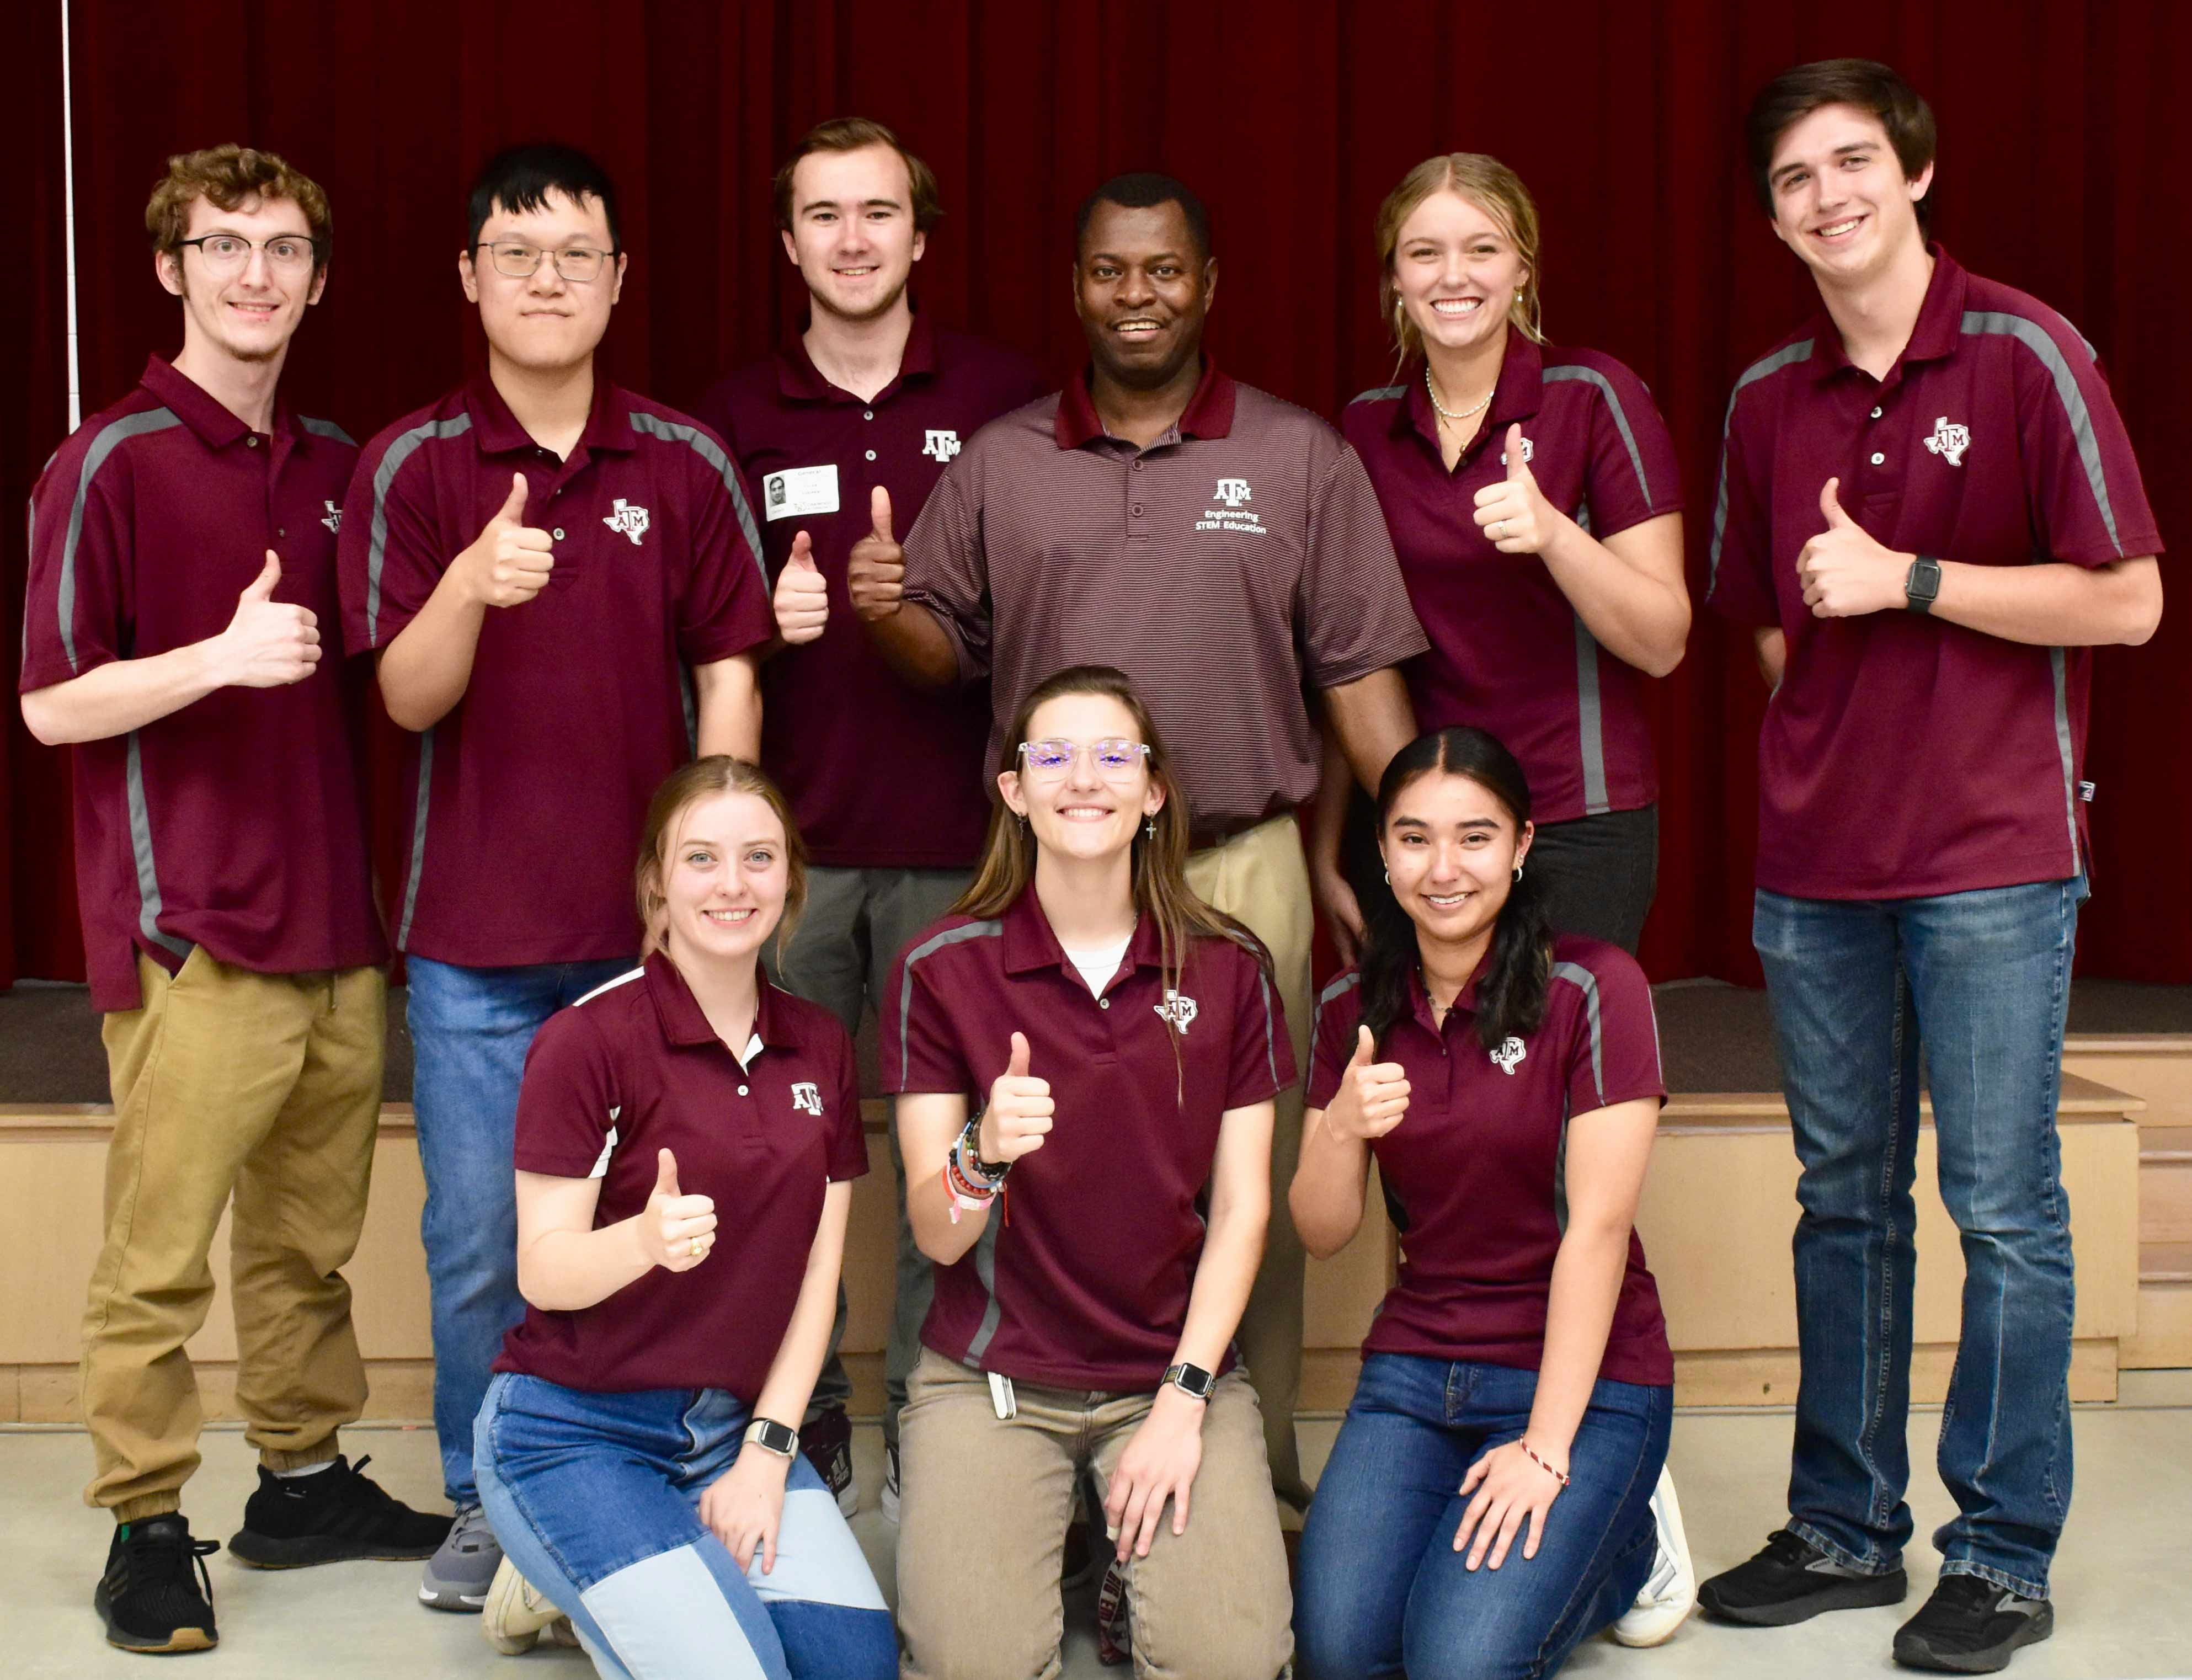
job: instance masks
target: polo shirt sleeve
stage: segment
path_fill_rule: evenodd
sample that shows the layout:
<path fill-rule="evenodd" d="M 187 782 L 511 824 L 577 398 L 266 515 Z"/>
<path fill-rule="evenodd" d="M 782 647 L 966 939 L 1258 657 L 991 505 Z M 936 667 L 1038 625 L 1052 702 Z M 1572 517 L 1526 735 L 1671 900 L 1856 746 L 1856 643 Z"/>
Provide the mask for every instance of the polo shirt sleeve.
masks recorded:
<path fill-rule="evenodd" d="M 1319 1109 L 1327 1108 L 1337 1094 L 1344 1071 L 1353 1054 L 1360 1018 L 1361 991 L 1358 978 L 1350 971 L 1321 996 L 1316 1014 L 1310 1052 L 1311 1066 L 1306 1090 L 1305 1107 Z"/>
<path fill-rule="evenodd" d="M 1311 495 L 1307 549 L 1297 608 L 1310 679 L 1319 689 L 1340 686 L 1413 658 L 1428 647 L 1404 585 L 1384 513 L 1366 471 L 1354 449 L 1333 435 L 1334 451 Z"/>
<path fill-rule="evenodd" d="M 1592 535 L 1601 540 L 1664 514 L 1680 511 L 1682 502 L 1679 465 L 1670 433 L 1646 386 L 1631 370 L 1609 357 L 1595 361 L 1589 460 L 1586 495 Z"/>
<path fill-rule="evenodd" d="M 941 476 L 904 540 L 905 598 L 930 609 L 954 646 L 962 680 L 972 681 L 989 674 L 990 666 L 991 608 L 982 522 L 983 451 L 979 435 Z"/>
<path fill-rule="evenodd" d="M 526 1057 L 516 1118 L 515 1164 L 518 1170 L 574 1179 L 594 1177 L 616 1141 L 616 1117 L 622 1103 L 611 1049 L 597 1026 L 575 1009 L 566 1009 L 542 1025 Z"/>
<path fill-rule="evenodd" d="M 1236 992 L 1241 1001 L 1235 1011 L 1226 1108 L 1234 1109 L 1267 1100 L 1296 1082 L 1298 1074 L 1278 991 L 1255 954 L 1245 946 L 1235 946 L 1231 958 L 1242 969 Z"/>
<path fill-rule="evenodd" d="M 1772 572 L 1771 527 L 1760 477 L 1755 474 L 1750 457 L 1751 442 L 1737 423 L 1741 392 L 1732 401 L 1721 449 L 1715 512 L 1709 551 L 1708 604 L 1727 619 L 1761 627 L 1778 626 L 1781 621 Z"/>
<path fill-rule="evenodd" d="M 706 449 L 695 448 L 691 468 L 694 477 L 686 579 L 679 600 L 676 634 L 680 656 L 687 665 L 705 665 L 728 659 L 767 643 L 776 633 L 768 584 L 761 557 L 762 543 L 741 474 L 733 458 L 710 432 L 701 434 Z"/>
<path fill-rule="evenodd" d="M 882 1078 L 885 1089 L 893 1094 L 945 1094 L 973 1095 L 977 1083 L 961 1048 L 947 1002 L 936 990 L 939 974 L 935 955 L 910 967 L 903 955 L 896 964 L 880 1013 Z"/>
<path fill-rule="evenodd" d="M 2126 429 L 2092 351 L 2061 317 L 2044 309 L 2018 321 L 2019 348 L 2014 364 L 2019 450 L 2035 540 L 2046 557 L 2091 568 L 2161 551 L 2161 540 Z"/>
<path fill-rule="evenodd" d="M 1656 1022 L 1649 986 L 1640 966 L 1624 952 L 1610 947 L 1595 957 L 1587 973 L 1592 983 L 1576 1008 L 1567 1071 L 1567 1107 L 1572 1116 L 1641 1098 L 1663 1099 L 1666 1094 L 1661 1070 Z M 1554 985 L 1561 986 L 1562 971 L 1580 966 L 1566 963 L 1556 965 Z"/>
<path fill-rule="evenodd" d="M 865 1175 L 871 1169 L 863 1124 L 857 1066 L 852 1041 L 835 1021 L 836 1094 L 830 1111 L 836 1118 L 827 1145 L 825 1176 L 831 1182 L 847 1181 Z"/>
<path fill-rule="evenodd" d="M 425 606 L 452 560 L 481 534 L 477 530 L 446 536 L 438 528 L 427 449 L 416 447 L 416 435 L 392 428 L 374 439 L 361 456 L 347 491 L 338 544 L 338 577 L 343 614 L 343 643 L 346 650 L 361 652 L 384 649 Z M 408 454 L 385 471 L 385 458 L 408 438 Z"/>
<path fill-rule="evenodd" d="M 84 469 L 96 425 L 85 426 L 64 444 L 34 488 L 30 506 L 29 557 L 19 691 L 25 694 L 60 683 L 123 656 L 126 624 L 132 612 L 134 545 L 129 465 L 125 449 L 111 449 L 86 481 Z"/>

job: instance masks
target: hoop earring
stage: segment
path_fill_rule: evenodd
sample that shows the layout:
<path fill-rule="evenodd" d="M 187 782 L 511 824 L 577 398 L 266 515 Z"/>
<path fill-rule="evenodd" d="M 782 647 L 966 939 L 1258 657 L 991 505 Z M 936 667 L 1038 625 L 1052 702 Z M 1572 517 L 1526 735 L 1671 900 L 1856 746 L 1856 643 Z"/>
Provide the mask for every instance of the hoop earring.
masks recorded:
<path fill-rule="evenodd" d="M 1519 862 L 1514 866 L 1513 874 L 1513 879 L 1516 883 L 1522 878 L 1523 870 L 1522 865 Z"/>
<path fill-rule="evenodd" d="M 1390 870 L 1381 871 L 1385 883 L 1390 886 Z"/>

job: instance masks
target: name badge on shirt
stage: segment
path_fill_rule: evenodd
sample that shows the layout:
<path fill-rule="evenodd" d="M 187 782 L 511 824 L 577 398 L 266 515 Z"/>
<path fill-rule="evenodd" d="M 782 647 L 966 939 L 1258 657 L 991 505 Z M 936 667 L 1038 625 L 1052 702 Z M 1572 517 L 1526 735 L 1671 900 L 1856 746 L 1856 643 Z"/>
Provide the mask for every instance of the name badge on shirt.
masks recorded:
<path fill-rule="evenodd" d="M 838 476 L 835 464 L 785 470 L 767 475 L 762 481 L 762 492 L 767 521 L 833 512 L 839 511 Z"/>

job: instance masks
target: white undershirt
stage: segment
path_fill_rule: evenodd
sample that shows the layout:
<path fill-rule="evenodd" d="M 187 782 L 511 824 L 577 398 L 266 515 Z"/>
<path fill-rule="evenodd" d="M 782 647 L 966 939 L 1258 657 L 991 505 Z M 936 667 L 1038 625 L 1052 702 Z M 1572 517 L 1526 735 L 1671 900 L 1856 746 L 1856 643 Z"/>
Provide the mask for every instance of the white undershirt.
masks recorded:
<path fill-rule="evenodd" d="M 1132 939 L 1132 933 L 1103 946 L 1079 949 L 1064 948 L 1065 956 L 1080 973 L 1093 994 L 1100 998 L 1105 986 L 1117 972 Z"/>

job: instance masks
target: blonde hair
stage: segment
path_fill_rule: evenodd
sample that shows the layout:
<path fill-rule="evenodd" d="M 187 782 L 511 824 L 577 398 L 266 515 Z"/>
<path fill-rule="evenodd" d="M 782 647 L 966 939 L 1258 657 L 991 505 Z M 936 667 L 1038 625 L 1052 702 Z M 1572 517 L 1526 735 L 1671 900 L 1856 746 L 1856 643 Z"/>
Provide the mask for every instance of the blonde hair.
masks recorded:
<path fill-rule="evenodd" d="M 728 791 L 750 794 L 766 802 L 780 820 L 785 834 L 787 888 L 784 910 L 773 935 L 779 951 L 796 927 L 807 895 L 807 855 L 785 795 L 759 767 L 747 761 L 721 754 L 700 758 L 674 770 L 653 795 L 644 823 L 635 876 L 636 905 L 643 931 L 642 959 L 661 949 L 665 932 L 666 903 L 664 885 L 667 849 L 682 813 L 695 802 Z"/>
<path fill-rule="evenodd" d="M 1510 306 L 1510 323 L 1533 342 L 1544 343 L 1540 316 L 1539 226 L 1535 203 L 1517 174 L 1497 159 L 1487 154 L 1459 152 L 1433 157 L 1412 169 L 1383 201 L 1375 224 L 1381 315 L 1390 322 L 1403 362 L 1422 353 L 1421 334 L 1408 317 L 1393 278 L 1394 259 L 1403 225 L 1423 203 L 1440 191 L 1452 191 L 1484 211 L 1513 244 L 1527 273 Z"/>
<path fill-rule="evenodd" d="M 146 226 L 156 252 L 180 256 L 180 243 L 187 235 L 191 205 L 200 197 L 222 211 L 236 211 L 249 198 L 294 201 L 304 216 L 314 249 L 316 271 L 326 267 L 331 238 L 331 214 L 327 197 L 321 186 L 277 155 L 231 143 L 170 157 L 165 175 L 154 187 L 146 210 Z"/>

